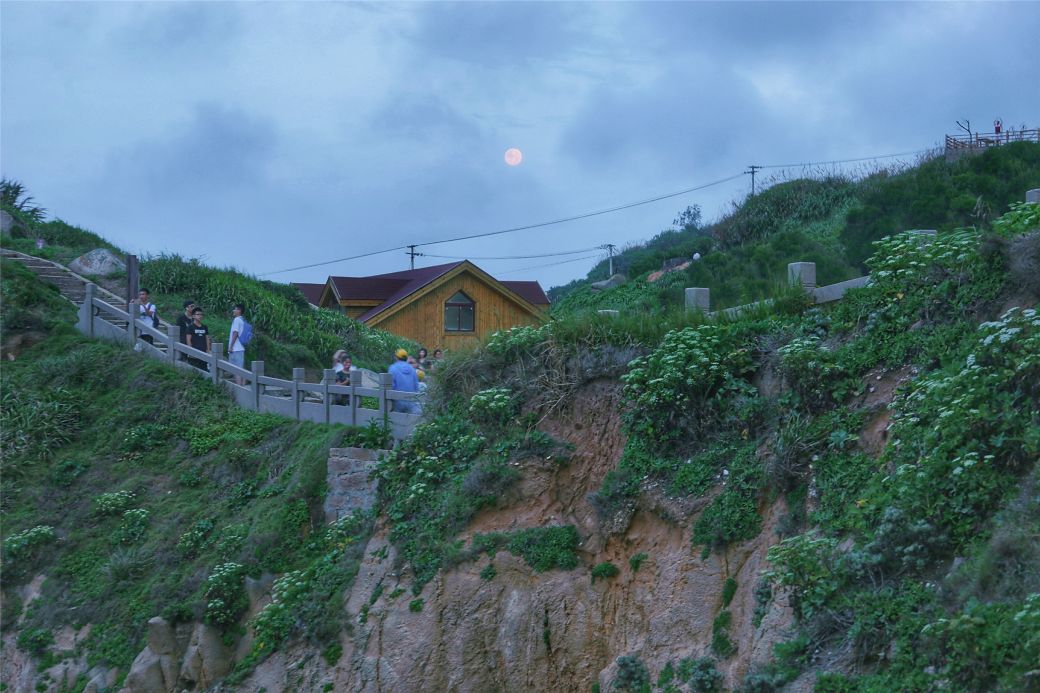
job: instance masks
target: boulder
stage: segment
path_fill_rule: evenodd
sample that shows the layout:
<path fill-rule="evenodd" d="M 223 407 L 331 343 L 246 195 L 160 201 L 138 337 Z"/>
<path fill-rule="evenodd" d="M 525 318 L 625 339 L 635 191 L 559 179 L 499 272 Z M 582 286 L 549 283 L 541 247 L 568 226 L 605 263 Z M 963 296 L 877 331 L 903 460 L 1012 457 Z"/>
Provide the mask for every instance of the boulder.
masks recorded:
<path fill-rule="evenodd" d="M 107 249 L 100 248 L 90 251 L 72 261 L 69 265 L 70 270 L 82 275 L 105 276 L 126 270 L 126 264 L 118 255 Z"/>
<path fill-rule="evenodd" d="M 0 233 L 10 234 L 17 224 L 17 223 L 13 216 L 7 212 L 0 210 Z"/>
<path fill-rule="evenodd" d="M 155 653 L 159 655 L 168 655 L 173 654 L 176 648 L 176 640 L 173 628 L 166 620 L 161 617 L 154 617 L 148 621 L 147 638 L 148 647 Z"/>
<path fill-rule="evenodd" d="M 197 624 L 187 648 L 180 674 L 182 680 L 194 685 L 196 689 L 207 690 L 231 671 L 231 652 L 223 643 L 221 632 L 216 628 L 207 624 Z"/>
<path fill-rule="evenodd" d="M 600 291 L 617 287 L 623 284 L 627 281 L 625 276 L 619 273 L 618 273 L 605 280 L 597 282 L 594 282 L 590 285 L 592 289 Z"/>
<path fill-rule="evenodd" d="M 149 647 L 145 647 L 134 660 L 124 682 L 125 690 L 131 693 L 170 693 L 175 690 L 177 682 L 177 672 L 171 657 L 167 655 L 159 655 L 152 651 Z"/>

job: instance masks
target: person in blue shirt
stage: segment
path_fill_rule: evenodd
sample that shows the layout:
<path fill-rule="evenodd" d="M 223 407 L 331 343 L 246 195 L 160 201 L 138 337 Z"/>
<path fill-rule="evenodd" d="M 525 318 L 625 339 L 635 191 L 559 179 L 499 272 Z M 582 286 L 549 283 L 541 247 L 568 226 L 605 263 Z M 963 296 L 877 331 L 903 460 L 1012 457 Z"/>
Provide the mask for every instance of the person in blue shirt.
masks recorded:
<path fill-rule="evenodd" d="M 406 392 L 419 392 L 418 379 L 415 369 L 407 362 L 408 354 L 405 349 L 401 348 L 396 351 L 397 361 L 389 367 L 388 371 L 392 378 L 391 390 Z M 393 404 L 394 411 L 406 413 L 418 413 L 416 403 L 412 401 L 395 400 Z"/>

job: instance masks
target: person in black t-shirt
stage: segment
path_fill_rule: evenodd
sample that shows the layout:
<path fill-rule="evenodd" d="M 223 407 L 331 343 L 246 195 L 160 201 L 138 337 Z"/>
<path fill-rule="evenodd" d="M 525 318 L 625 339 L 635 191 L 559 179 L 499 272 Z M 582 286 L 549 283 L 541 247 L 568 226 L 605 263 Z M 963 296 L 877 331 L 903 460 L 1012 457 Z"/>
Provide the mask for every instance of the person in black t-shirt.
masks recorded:
<path fill-rule="evenodd" d="M 209 335 L 208 327 L 202 323 L 203 312 L 201 308 L 196 307 L 193 311 L 193 321 L 189 328 L 189 338 L 190 346 L 206 353 L 211 353 L 211 345 L 212 341 Z M 204 370 L 208 370 L 208 364 L 197 358 L 188 358 L 191 365 Z"/>
<path fill-rule="evenodd" d="M 193 312 L 195 308 L 195 302 L 191 300 L 184 301 L 184 313 L 177 318 L 177 325 L 179 329 L 179 342 L 186 345 L 190 345 L 188 338 L 189 329 L 193 322 Z M 183 353 L 180 359 L 184 359 Z"/>

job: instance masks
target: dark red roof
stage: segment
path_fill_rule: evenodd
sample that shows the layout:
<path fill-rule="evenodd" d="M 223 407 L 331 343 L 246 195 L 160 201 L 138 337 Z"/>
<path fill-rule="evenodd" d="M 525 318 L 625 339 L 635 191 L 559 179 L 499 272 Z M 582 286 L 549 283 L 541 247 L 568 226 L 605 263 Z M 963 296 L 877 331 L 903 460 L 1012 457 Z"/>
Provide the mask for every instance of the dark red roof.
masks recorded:
<path fill-rule="evenodd" d="M 363 322 L 381 313 L 422 288 L 465 262 L 461 261 L 445 264 L 366 277 L 330 277 L 340 300 L 380 300 L 380 304 L 371 308 L 357 318 Z M 500 283 L 521 298 L 537 306 L 549 305 L 549 301 L 537 281 L 504 281 Z"/>
<path fill-rule="evenodd" d="M 318 305 L 325 284 L 301 283 L 294 283 L 292 285 L 301 291 L 301 292 L 309 303 L 316 306 Z"/>
<path fill-rule="evenodd" d="M 537 281 L 506 281 L 500 280 L 500 283 L 508 288 L 518 295 L 534 305 L 544 306 L 548 306 L 551 302 L 540 285 Z"/>

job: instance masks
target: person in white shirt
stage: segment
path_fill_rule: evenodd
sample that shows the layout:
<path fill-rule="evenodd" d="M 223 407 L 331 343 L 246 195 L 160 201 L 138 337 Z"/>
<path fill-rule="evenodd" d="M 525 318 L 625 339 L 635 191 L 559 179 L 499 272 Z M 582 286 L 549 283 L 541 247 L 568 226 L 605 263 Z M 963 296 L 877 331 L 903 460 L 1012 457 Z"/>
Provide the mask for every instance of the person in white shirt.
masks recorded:
<path fill-rule="evenodd" d="M 138 323 L 143 326 L 150 328 L 156 329 L 158 325 L 158 318 L 156 306 L 150 302 L 150 295 L 148 289 L 142 288 L 139 292 L 137 303 L 138 307 Z M 153 344 L 153 337 L 148 334 L 141 334 L 140 339 L 150 344 Z"/>
<path fill-rule="evenodd" d="M 233 308 L 233 320 L 231 326 L 231 333 L 229 339 L 228 351 L 229 361 L 240 368 L 244 368 L 246 346 L 241 343 L 239 338 L 245 329 L 244 308 L 244 304 L 235 304 Z M 240 385 L 244 382 L 241 377 L 235 376 L 235 382 Z"/>

